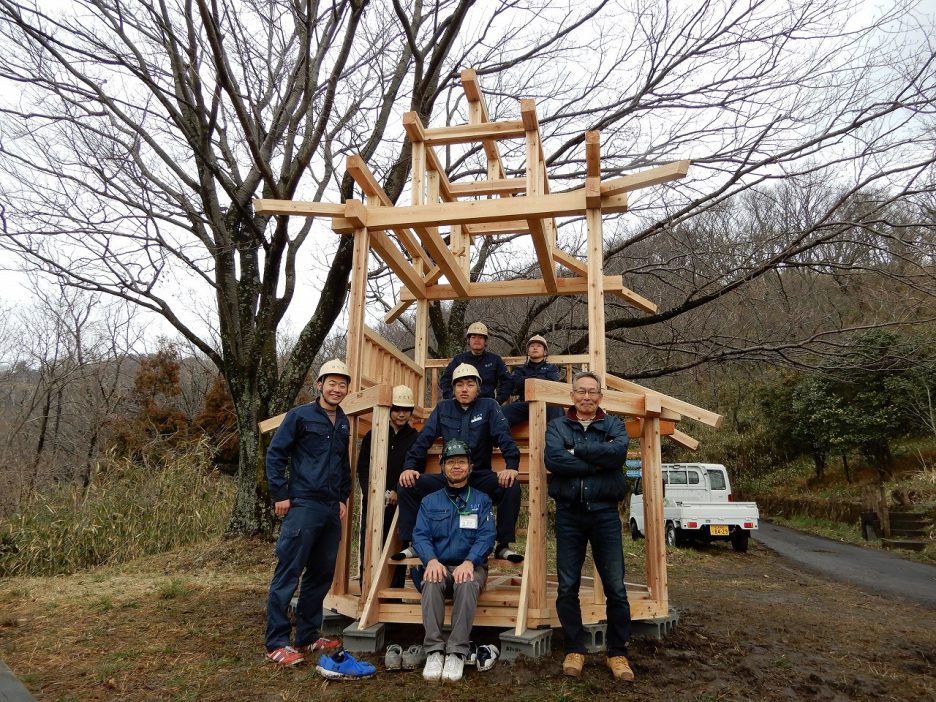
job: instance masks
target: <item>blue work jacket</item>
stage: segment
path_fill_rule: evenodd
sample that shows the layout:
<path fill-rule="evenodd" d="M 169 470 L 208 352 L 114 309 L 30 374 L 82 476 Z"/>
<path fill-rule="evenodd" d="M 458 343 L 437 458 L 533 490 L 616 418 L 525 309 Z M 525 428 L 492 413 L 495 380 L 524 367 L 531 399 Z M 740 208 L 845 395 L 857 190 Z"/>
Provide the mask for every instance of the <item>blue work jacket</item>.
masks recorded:
<path fill-rule="evenodd" d="M 496 530 L 491 499 L 480 490 L 465 488 L 455 492 L 448 488 L 444 488 L 429 495 L 422 500 L 413 532 L 413 546 L 422 563 L 426 566 L 432 559 L 437 559 L 444 565 L 456 566 L 469 559 L 476 567 L 485 563 L 494 546 Z M 473 516 L 476 521 L 476 528 L 462 528 L 461 515 Z"/>
<path fill-rule="evenodd" d="M 619 418 L 606 414 L 599 409 L 595 420 L 585 429 L 577 419 L 573 407 L 565 415 L 550 422 L 547 427 L 545 449 L 545 467 L 551 474 L 548 493 L 560 506 L 575 506 L 587 510 L 603 508 L 621 501 L 628 494 L 624 468 L 627 453 L 628 437 L 624 424 Z"/>
<path fill-rule="evenodd" d="M 453 386 L 452 375 L 456 367 L 463 363 L 468 364 L 476 368 L 481 378 L 479 397 L 493 399 L 498 386 L 509 382 L 510 371 L 500 356 L 492 352 L 486 350 L 476 357 L 471 351 L 462 352 L 453 358 L 439 379 L 439 386 L 443 399 L 453 399 Z"/>
<path fill-rule="evenodd" d="M 518 396 L 517 401 L 525 402 L 525 381 L 529 378 L 553 381 L 559 381 L 562 373 L 557 365 L 544 361 L 534 363 L 528 360 L 523 364 L 514 369 L 507 382 L 503 383 L 498 387 L 497 400 L 499 404 L 504 404 L 513 393 Z"/>
<path fill-rule="evenodd" d="M 275 433 L 267 451 L 266 472 L 272 500 L 278 502 L 287 499 L 310 499 L 328 503 L 347 502 L 351 491 L 350 463 L 348 454 L 350 425 L 347 417 L 341 408 L 337 408 L 334 426 L 317 401 L 290 409 Z M 289 469 L 288 481 L 286 475 L 287 464 Z"/>
<path fill-rule="evenodd" d="M 500 449 L 508 469 L 519 470 L 520 452 L 511 435 L 509 426 L 499 406 L 493 399 L 479 398 L 465 409 L 455 400 L 441 400 L 432 411 L 419 435 L 407 454 L 403 469 L 424 472 L 428 449 L 440 435 L 445 443 L 457 437 L 463 440 L 469 447 L 474 470 L 491 470 L 491 455 L 495 443 Z"/>

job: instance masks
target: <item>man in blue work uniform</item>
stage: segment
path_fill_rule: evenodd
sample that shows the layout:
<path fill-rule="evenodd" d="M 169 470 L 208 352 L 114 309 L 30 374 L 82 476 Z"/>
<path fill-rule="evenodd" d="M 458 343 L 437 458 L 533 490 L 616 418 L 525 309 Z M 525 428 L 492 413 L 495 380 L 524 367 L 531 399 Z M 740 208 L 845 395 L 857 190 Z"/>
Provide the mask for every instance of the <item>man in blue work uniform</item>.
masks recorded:
<path fill-rule="evenodd" d="M 607 599 L 607 664 L 616 679 L 629 681 L 635 678 L 625 653 L 631 632 L 630 610 L 624 583 L 624 567 L 621 519 L 617 504 L 625 497 L 627 488 L 623 469 L 626 459 L 628 439 L 624 423 L 618 418 L 607 414 L 598 406 L 602 395 L 599 377 L 589 370 L 574 375 L 571 395 L 574 405 L 564 416 L 549 423 L 546 434 L 545 467 L 552 475 L 547 493 L 556 501 L 556 559 L 558 582 L 556 612 L 563 630 L 566 654 L 563 665 L 564 674 L 573 677 L 580 676 L 585 660 L 587 636 L 583 627 L 579 596 L 579 590 L 587 543 L 591 544 L 592 553 Z"/>
<path fill-rule="evenodd" d="M 439 386 L 443 399 L 452 399 L 454 395 L 453 390 L 453 374 L 456 368 L 463 364 L 471 365 L 477 370 L 480 381 L 479 396 L 483 398 L 494 398 L 499 386 L 509 382 L 509 370 L 501 357 L 494 353 L 486 350 L 488 339 L 488 329 L 482 322 L 474 322 L 467 329 L 466 338 L 469 349 L 455 356 L 448 365 L 439 379 Z"/>
<path fill-rule="evenodd" d="M 445 443 L 456 438 L 462 439 L 470 448 L 474 466 L 469 479 L 471 486 L 487 494 L 498 505 L 496 557 L 522 563 L 523 557 L 508 546 L 514 541 L 521 500 L 521 491 L 518 476 L 520 454 L 498 404 L 492 399 L 478 397 L 480 378 L 476 369 L 464 363 L 453 371 L 455 399 L 440 401 L 430 415 L 406 457 L 400 478 L 398 528 L 399 535 L 405 546 L 411 539 L 420 500 L 445 486 L 444 476 L 436 474 L 424 474 L 427 452 L 439 435 Z M 499 446 L 507 468 L 497 474 L 492 470 L 491 459 L 494 442 Z M 397 561 L 414 555 L 408 548 L 392 556 Z"/>
<path fill-rule="evenodd" d="M 461 439 L 453 439 L 444 445 L 440 466 L 447 486 L 425 498 L 420 506 L 413 535 L 413 546 L 424 566 L 421 597 L 422 614 L 425 631 L 424 646 L 427 656 L 423 677 L 427 680 L 459 681 L 462 677 L 465 659 L 469 652 L 469 642 L 479 594 L 484 589 L 487 573 L 487 557 L 494 545 L 495 531 L 491 500 L 487 495 L 472 488 L 468 483 L 472 468 L 469 447 Z M 453 597 L 451 631 L 446 642 L 443 633 L 446 594 Z"/>
<path fill-rule="evenodd" d="M 339 405 L 347 394 L 351 378 L 346 365 L 341 360 L 331 360 L 322 365 L 316 383 L 319 396 L 316 401 L 290 409 L 277 430 L 268 449 L 266 463 L 267 478 L 276 516 L 284 519 L 276 547 L 277 563 L 268 595 L 266 639 L 267 659 L 279 665 L 295 665 L 317 650 L 327 651 L 339 648 L 340 642 L 319 637 L 323 614 L 323 602 L 332 581 L 341 532 L 340 521 L 345 518 L 351 489 L 350 464 L 348 454 L 350 424 Z M 301 580 L 301 588 L 296 611 L 296 648 L 290 646 L 291 625 L 288 615 L 289 604 Z"/>
<path fill-rule="evenodd" d="M 548 346 L 546 339 L 540 335 L 533 335 L 527 343 L 527 361 L 514 369 L 507 382 L 500 385 L 498 389 L 497 400 L 502 406 L 502 411 L 511 428 L 529 419 L 529 403 L 525 401 L 525 381 L 530 378 L 557 381 L 561 379 L 561 372 L 558 366 L 546 361 Z M 547 407 L 546 412 L 547 422 L 562 416 L 562 410 L 558 407 Z M 508 404 L 504 404 L 513 394 L 517 394 L 517 400 Z"/>

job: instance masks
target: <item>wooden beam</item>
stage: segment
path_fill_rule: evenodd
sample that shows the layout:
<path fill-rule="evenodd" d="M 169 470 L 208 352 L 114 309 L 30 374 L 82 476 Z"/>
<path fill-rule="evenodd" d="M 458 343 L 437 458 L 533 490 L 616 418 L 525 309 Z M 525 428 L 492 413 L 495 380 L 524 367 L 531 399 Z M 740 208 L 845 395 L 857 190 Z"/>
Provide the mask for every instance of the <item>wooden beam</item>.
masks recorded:
<path fill-rule="evenodd" d="M 514 220 L 510 221 L 483 223 L 478 223 L 470 225 L 464 225 L 466 229 L 471 236 L 487 236 L 509 234 L 526 234 L 530 232 L 527 220 Z"/>
<path fill-rule="evenodd" d="M 423 373 L 423 367 L 407 356 L 395 346 L 379 334 L 373 329 L 365 325 L 364 328 L 364 335 L 367 340 L 395 358 L 397 362 L 407 367 L 415 373 Z"/>
<path fill-rule="evenodd" d="M 585 135 L 586 159 L 586 174 L 587 178 L 600 178 L 601 174 L 600 157 L 600 132 L 596 131 L 588 131 Z"/>
<path fill-rule="evenodd" d="M 461 72 L 460 76 L 465 94 L 469 102 L 469 115 L 471 123 L 482 123 L 489 122 L 489 114 L 475 69 L 466 69 Z M 495 141 L 486 139 L 482 143 L 488 162 L 488 172 L 489 178 L 503 178 L 506 173 Z"/>
<path fill-rule="evenodd" d="M 473 182 L 463 183 L 452 183 L 450 187 L 451 193 L 457 197 L 496 195 L 512 195 L 525 192 L 526 188 L 526 180 L 521 178 L 506 178 L 490 180 L 486 179 Z"/>
<path fill-rule="evenodd" d="M 525 131 L 523 122 L 519 120 L 508 120 L 510 121 L 489 122 L 424 129 L 423 140 L 428 146 L 441 146 L 455 144 L 481 142 L 487 140 L 498 140 L 516 138 L 524 136 Z"/>
<path fill-rule="evenodd" d="M 601 184 L 601 196 L 620 194 L 647 187 L 683 178 L 687 175 L 690 164 L 690 160 L 682 160 L 641 172 L 606 181 Z"/>
<path fill-rule="evenodd" d="M 372 251 L 378 255 L 397 276 L 406 287 L 418 299 L 425 299 L 426 293 L 426 285 L 421 276 L 385 233 L 376 231 L 370 234 Z"/>
<path fill-rule="evenodd" d="M 682 416 L 687 417 L 716 428 L 721 426 L 723 419 L 721 415 L 645 387 L 614 375 L 608 374 L 606 380 L 606 386 L 620 391 L 655 395 L 659 396 L 663 408 L 677 413 Z"/>
<path fill-rule="evenodd" d="M 307 201 L 269 199 L 264 198 L 253 199 L 253 206 L 256 214 L 265 215 L 293 215 L 311 217 L 343 217 L 345 213 L 345 205 Z"/>
<path fill-rule="evenodd" d="M 463 295 L 452 286 L 443 284 L 426 286 L 426 300 L 450 300 L 462 297 L 482 298 L 543 296 L 550 294 L 541 278 L 531 280 L 518 280 L 470 283 L 467 289 L 467 295 Z M 556 295 L 575 295 L 587 293 L 587 278 L 575 277 L 577 278 L 557 278 L 557 286 Z M 604 289 L 610 294 L 617 294 L 625 289 L 620 276 L 603 276 Z M 400 290 L 400 302 L 410 302 L 416 299 L 412 294 L 405 290 Z"/>
<path fill-rule="evenodd" d="M 659 423 L 659 418 L 650 418 L 644 421 L 643 434 L 640 441 L 644 496 L 647 582 L 653 599 L 666 606 L 668 598 L 666 563 L 666 548 L 664 538 L 661 450 Z"/>
<path fill-rule="evenodd" d="M 425 227 L 414 227 L 414 230 L 442 273 L 449 281 L 453 290 L 458 293 L 457 297 L 469 297 L 468 289 L 470 284 L 468 278 L 462 270 L 457 260 L 440 235 L 436 230 Z M 433 207 L 429 205 L 416 207 Z"/>
<path fill-rule="evenodd" d="M 558 248 L 554 248 L 552 252 L 553 258 L 559 263 L 574 273 L 580 276 L 587 276 L 587 263 L 576 258 Z"/>
<path fill-rule="evenodd" d="M 512 220 L 576 215 L 584 213 L 587 208 L 584 188 L 571 191 L 533 196 L 471 201 L 462 201 L 390 208 L 382 207 L 367 207 L 365 223 L 369 230 L 380 230 L 408 227 L 418 231 L 418 227 L 458 224 L 471 224 Z M 606 213 L 619 213 L 627 210 L 627 198 L 625 194 L 601 198 L 601 212 Z M 332 230 L 345 234 L 354 230 L 353 224 L 343 217 L 333 217 Z"/>
<path fill-rule="evenodd" d="M 623 288 L 622 290 L 606 291 L 624 299 L 638 309 L 651 314 L 656 313 L 657 309 L 657 305 L 651 301 L 635 292 L 627 288 Z"/>
<path fill-rule="evenodd" d="M 411 299 L 400 301 L 385 315 L 384 319 L 385 323 L 390 324 L 397 320 L 410 306 L 416 298 L 414 297 Z M 422 278 L 426 285 L 432 285 L 436 283 L 441 276 L 441 270 L 438 266 L 434 266 L 429 273 Z"/>
<path fill-rule="evenodd" d="M 535 103 L 533 99 L 522 99 L 521 104 L 522 125 L 525 129 L 526 149 L 526 194 L 528 198 L 543 195 L 543 172 L 545 168 L 541 155 L 542 154 Z M 552 257 L 552 249 L 544 222 L 537 218 L 532 218 L 527 220 L 537 259 L 547 291 L 551 294 L 555 294 L 557 290 L 555 264 Z"/>
<path fill-rule="evenodd" d="M 669 436 L 671 440 L 680 445 L 693 451 L 697 450 L 700 442 L 696 439 L 678 430 L 674 430 Z"/>

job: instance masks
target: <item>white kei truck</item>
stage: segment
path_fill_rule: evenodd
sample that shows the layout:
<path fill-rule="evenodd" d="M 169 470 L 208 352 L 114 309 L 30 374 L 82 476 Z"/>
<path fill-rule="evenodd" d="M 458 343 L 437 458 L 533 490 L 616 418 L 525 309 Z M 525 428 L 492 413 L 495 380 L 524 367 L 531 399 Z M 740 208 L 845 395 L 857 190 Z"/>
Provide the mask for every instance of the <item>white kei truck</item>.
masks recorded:
<path fill-rule="evenodd" d="M 747 552 L 750 531 L 758 529 L 759 513 L 756 502 L 734 502 L 731 498 L 731 487 L 725 466 L 718 464 L 694 463 L 662 464 L 664 507 L 664 532 L 666 545 L 681 546 L 691 541 L 729 540 L 736 552 Z M 645 529 L 643 498 L 643 477 L 637 479 L 631 500 L 629 524 L 632 538 L 636 540 L 642 536 Z"/>

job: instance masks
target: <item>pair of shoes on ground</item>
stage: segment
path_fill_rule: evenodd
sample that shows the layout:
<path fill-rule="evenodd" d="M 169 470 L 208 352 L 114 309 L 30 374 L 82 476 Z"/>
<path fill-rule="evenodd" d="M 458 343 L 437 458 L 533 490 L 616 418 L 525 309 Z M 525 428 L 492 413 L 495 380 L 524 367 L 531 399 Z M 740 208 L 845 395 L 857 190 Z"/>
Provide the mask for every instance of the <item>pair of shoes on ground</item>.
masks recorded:
<path fill-rule="evenodd" d="M 606 662 L 615 679 L 626 681 L 633 681 L 635 676 L 626 656 L 622 655 L 616 656 L 609 656 Z M 577 653 L 570 653 L 565 656 L 563 663 L 563 671 L 564 675 L 572 677 L 580 677 L 585 661 L 585 654 Z"/>
<path fill-rule="evenodd" d="M 385 667 L 389 670 L 415 670 L 425 663 L 427 656 L 423 646 L 415 644 L 410 646 L 407 650 L 403 651 L 399 645 L 395 644 L 391 644 L 387 649 L 385 657 Z"/>
<path fill-rule="evenodd" d="M 310 644 L 300 645 L 295 648 L 287 645 L 267 652 L 266 659 L 278 665 L 286 667 L 300 664 L 309 656 L 317 652 L 326 652 L 335 651 L 342 648 L 341 640 L 320 638 Z"/>
<path fill-rule="evenodd" d="M 440 680 L 450 682 L 456 682 L 462 679 L 464 670 L 465 660 L 463 657 L 457 654 L 450 654 L 446 655 L 439 651 L 435 651 L 428 654 L 425 666 L 423 670 L 423 678 L 428 681 L 436 681 Z"/>
<path fill-rule="evenodd" d="M 347 652 L 342 649 L 334 653 L 322 655 L 315 670 L 324 678 L 333 680 L 369 678 L 376 673 L 376 667 L 370 664 L 356 659 Z"/>
<path fill-rule="evenodd" d="M 475 666 L 478 670 L 483 672 L 492 669 L 499 655 L 499 649 L 494 645 L 484 645 L 478 646 L 473 642 L 469 642 L 469 653 L 466 659 L 466 664 Z"/>

